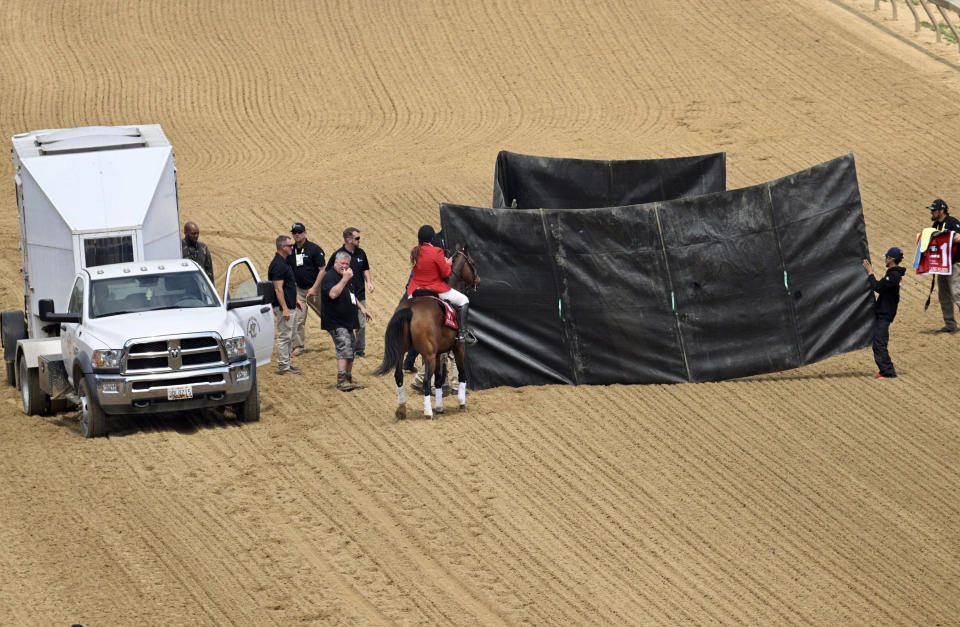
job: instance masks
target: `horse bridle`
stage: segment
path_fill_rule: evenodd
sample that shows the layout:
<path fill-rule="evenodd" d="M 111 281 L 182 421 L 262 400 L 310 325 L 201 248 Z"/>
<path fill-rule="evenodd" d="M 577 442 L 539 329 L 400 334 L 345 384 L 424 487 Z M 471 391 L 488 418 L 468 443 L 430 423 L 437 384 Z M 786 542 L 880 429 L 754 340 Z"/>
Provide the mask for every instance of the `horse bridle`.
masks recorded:
<path fill-rule="evenodd" d="M 454 258 L 459 255 L 463 256 L 465 261 L 473 272 L 474 280 L 472 284 L 467 287 L 472 291 L 477 291 L 480 280 L 479 274 L 477 270 L 474 262 L 470 256 L 462 249 L 457 249 L 454 255 Z"/>

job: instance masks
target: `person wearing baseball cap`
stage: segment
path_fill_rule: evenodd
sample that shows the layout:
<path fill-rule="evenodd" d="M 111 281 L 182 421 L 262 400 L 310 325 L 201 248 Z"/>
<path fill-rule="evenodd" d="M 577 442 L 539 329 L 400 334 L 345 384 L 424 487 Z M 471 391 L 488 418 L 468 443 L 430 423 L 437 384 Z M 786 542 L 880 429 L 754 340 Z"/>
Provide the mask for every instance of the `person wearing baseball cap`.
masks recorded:
<path fill-rule="evenodd" d="M 885 254 L 886 273 L 882 279 L 877 280 L 874 275 L 874 270 L 869 260 L 864 259 L 863 263 L 871 289 L 877 293 L 874 309 L 875 318 L 873 340 L 873 351 L 878 370 L 874 377 L 880 379 L 896 378 L 897 374 L 888 352 L 889 328 L 896 315 L 900 297 L 900 285 L 906 270 L 899 265 L 904 257 L 900 248 L 892 247 Z"/>
<path fill-rule="evenodd" d="M 960 305 L 960 261 L 957 257 L 958 247 L 960 240 L 960 220 L 950 215 L 947 203 L 942 199 L 937 198 L 927 207 L 930 211 L 933 228 L 939 231 L 952 231 L 954 242 L 951 249 L 952 257 L 952 273 L 948 275 L 937 275 L 936 280 L 938 296 L 945 325 L 934 333 L 955 333 L 958 329 L 954 304 Z"/>
<path fill-rule="evenodd" d="M 294 272 L 298 299 L 307 305 L 297 313 L 291 356 L 298 356 L 306 351 L 305 340 L 305 324 L 309 309 L 313 309 L 319 316 L 321 303 L 318 291 L 325 272 L 326 265 L 325 252 L 319 245 L 307 240 L 306 228 L 302 222 L 295 222 L 290 229 L 295 245 L 287 260 Z"/>

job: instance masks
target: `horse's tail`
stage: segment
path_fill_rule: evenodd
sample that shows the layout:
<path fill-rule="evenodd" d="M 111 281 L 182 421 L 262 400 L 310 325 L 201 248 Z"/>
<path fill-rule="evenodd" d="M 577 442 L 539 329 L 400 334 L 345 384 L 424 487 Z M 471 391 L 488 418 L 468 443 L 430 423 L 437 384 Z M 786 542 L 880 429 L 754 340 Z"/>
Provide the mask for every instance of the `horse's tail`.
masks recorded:
<path fill-rule="evenodd" d="M 384 358 L 379 367 L 372 373 L 376 376 L 381 376 L 394 370 L 404 357 L 401 349 L 408 331 L 413 312 L 408 306 L 396 311 L 388 323 L 385 333 L 384 346 Z"/>

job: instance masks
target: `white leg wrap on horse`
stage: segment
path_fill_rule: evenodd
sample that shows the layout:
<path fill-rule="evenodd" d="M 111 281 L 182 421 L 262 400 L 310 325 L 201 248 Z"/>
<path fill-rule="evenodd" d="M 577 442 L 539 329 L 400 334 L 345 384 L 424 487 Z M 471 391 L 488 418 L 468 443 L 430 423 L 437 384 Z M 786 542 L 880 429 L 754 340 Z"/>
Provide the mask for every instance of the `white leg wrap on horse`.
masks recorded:
<path fill-rule="evenodd" d="M 431 399 L 429 395 L 424 395 L 424 416 L 432 416 L 433 414 L 432 410 Z"/>
<path fill-rule="evenodd" d="M 458 386 L 458 399 L 460 405 L 465 405 L 466 397 L 466 382 L 460 382 Z"/>
<path fill-rule="evenodd" d="M 406 392 L 404 386 L 398 386 L 397 390 L 398 396 L 398 405 L 402 405 L 406 403 Z"/>
<path fill-rule="evenodd" d="M 442 385 L 435 390 L 435 405 L 437 409 L 441 409 L 443 405 Z"/>

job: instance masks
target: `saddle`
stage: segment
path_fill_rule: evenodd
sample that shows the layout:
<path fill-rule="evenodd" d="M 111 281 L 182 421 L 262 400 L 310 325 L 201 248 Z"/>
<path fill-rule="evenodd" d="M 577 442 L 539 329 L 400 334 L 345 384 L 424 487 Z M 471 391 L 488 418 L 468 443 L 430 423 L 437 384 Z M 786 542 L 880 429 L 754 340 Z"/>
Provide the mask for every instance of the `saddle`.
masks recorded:
<path fill-rule="evenodd" d="M 429 298 L 440 304 L 444 312 L 444 325 L 455 330 L 459 329 L 457 322 L 457 315 L 454 309 L 446 302 L 439 298 L 436 291 L 425 288 L 416 288 L 410 297 L 414 298 Z"/>

